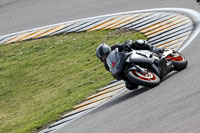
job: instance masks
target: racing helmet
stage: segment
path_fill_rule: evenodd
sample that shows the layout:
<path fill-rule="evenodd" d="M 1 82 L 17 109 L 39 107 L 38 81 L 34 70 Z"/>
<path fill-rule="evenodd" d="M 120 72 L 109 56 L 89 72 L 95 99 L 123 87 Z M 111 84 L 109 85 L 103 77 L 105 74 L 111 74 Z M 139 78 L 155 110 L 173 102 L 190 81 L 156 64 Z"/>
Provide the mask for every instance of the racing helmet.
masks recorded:
<path fill-rule="evenodd" d="M 106 60 L 104 59 L 102 58 L 109 55 L 111 51 L 111 47 L 108 45 L 104 43 L 102 43 L 97 47 L 96 52 L 97 57 L 102 61 L 102 62 Z"/>
<path fill-rule="evenodd" d="M 143 40 L 139 39 L 141 40 L 137 40 L 133 42 L 139 46 L 146 45 L 148 44 L 148 41 L 147 40 Z"/>

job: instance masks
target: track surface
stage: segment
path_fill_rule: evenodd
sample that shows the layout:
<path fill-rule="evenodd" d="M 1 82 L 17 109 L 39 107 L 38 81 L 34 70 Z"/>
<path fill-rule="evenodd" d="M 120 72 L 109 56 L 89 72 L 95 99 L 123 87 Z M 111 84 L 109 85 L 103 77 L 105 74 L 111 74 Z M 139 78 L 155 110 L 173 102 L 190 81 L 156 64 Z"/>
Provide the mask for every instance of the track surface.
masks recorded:
<path fill-rule="evenodd" d="M 77 1 L 71 0 L 15 0 L 0 0 L 0 19 L 1 17 L 0 26 L 0 35 L 3 35 L 24 30 L 26 30 L 39 27 L 62 22 L 96 16 L 114 13 L 152 8 L 171 7 L 176 7 L 191 8 L 196 10 L 200 10 L 200 6 L 196 2 L 196 0 L 175 0 L 177 1 L 171 0 L 114 0 L 75 0 Z"/>
<path fill-rule="evenodd" d="M 75 121 L 63 128 L 57 131 L 59 133 L 65 132 L 74 133 L 113 133 L 111 132 L 120 133 L 130 133 L 134 132 L 139 133 L 175 133 L 200 133 L 200 81 L 199 77 L 200 73 L 200 64 L 199 60 L 200 54 L 199 37 L 197 37 L 190 46 L 185 49 L 183 53 L 189 61 L 188 68 L 184 71 L 172 74 L 158 86 L 152 89 L 144 88 L 134 92 L 126 91 L 108 103 L 104 105 L 85 116 Z M 136 0 L 100 0 L 78 0 L 74 1 L 70 0 L 22 0 L 0 0 L 0 15 L 1 19 L 0 24 L 0 35 L 38 27 L 61 22 L 88 17 L 126 11 L 166 7 L 179 7 L 194 9 L 200 12 L 200 7 L 195 0 L 167 0 L 163 1 L 159 0 Z"/>

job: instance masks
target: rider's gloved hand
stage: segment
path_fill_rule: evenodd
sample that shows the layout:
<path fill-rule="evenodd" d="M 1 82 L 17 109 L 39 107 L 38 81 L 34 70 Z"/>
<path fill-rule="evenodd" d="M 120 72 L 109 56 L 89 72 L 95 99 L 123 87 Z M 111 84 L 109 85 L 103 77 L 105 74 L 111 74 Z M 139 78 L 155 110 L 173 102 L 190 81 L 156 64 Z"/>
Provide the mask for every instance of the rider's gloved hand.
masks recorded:
<path fill-rule="evenodd" d="M 127 40 L 124 44 L 128 45 L 132 45 L 133 41 L 131 40 Z"/>
<path fill-rule="evenodd" d="M 131 46 L 133 42 L 132 40 L 127 40 L 124 44 L 124 48 L 123 46 L 124 50 L 128 51 L 131 50 Z"/>
<path fill-rule="evenodd" d="M 127 46 L 126 47 L 132 48 L 131 47 L 131 46 L 133 43 L 133 41 L 132 40 L 128 40 L 123 44 Z"/>

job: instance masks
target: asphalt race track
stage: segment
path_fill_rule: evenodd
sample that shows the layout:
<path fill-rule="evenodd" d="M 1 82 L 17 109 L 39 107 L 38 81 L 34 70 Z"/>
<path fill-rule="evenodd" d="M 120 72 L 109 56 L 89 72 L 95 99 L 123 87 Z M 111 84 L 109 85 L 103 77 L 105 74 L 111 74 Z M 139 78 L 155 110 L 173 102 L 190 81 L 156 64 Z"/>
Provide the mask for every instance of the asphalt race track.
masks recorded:
<path fill-rule="evenodd" d="M 189 8 L 197 10 L 200 10 L 200 6 L 196 2 L 196 0 L 175 0 L 177 1 L 171 0 L 114 0 L 83 0 L 53 0 L 0 0 L 0 19 L 1 17 L 0 26 L 0 35 L 3 35 L 24 30 L 26 30 L 39 27 L 62 22 L 96 16 L 114 13 L 137 10 L 156 8 L 165 8 L 170 7 Z"/>
<path fill-rule="evenodd" d="M 104 105 L 91 112 L 85 116 L 56 131 L 59 133 L 180 133 L 200 133 L 200 85 L 199 81 L 200 69 L 200 52 L 200 40 L 198 35 L 193 42 L 182 52 L 187 58 L 189 62 L 188 68 L 180 72 L 172 73 L 158 86 L 152 89 L 144 88 L 132 92 L 128 90 Z M 196 0 L 163 0 L 165 1 L 157 0 L 111 0 L 100 0 L 102 1 L 94 0 L 77 0 L 75 1 L 69 0 L 0 0 L 0 15 L 1 19 L 0 24 L 0 35 L 16 32 L 29 29 L 47 25 L 72 20 L 101 15 L 136 10 L 167 7 L 188 8 L 193 9 L 200 12 L 200 5 L 196 4 Z"/>

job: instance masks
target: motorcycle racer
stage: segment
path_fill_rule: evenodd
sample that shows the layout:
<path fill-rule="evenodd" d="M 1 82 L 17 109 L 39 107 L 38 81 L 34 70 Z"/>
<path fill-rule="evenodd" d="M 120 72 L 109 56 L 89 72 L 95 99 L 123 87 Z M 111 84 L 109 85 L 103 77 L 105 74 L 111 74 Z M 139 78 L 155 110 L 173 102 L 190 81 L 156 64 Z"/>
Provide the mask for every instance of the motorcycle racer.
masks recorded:
<path fill-rule="evenodd" d="M 108 72 L 109 70 L 109 68 L 106 61 L 107 56 L 111 53 L 111 51 L 117 48 L 118 48 L 119 52 L 122 52 L 124 50 L 129 52 L 133 50 L 131 49 L 140 50 L 148 50 L 158 54 L 162 54 L 164 50 L 164 48 L 157 47 L 150 45 L 149 44 L 146 40 L 138 40 L 134 41 L 130 40 L 128 40 L 123 44 L 116 44 L 111 46 L 111 47 L 108 45 L 104 43 L 102 43 L 97 47 L 96 52 L 97 57 L 101 60 L 102 63 L 104 63 L 104 66 Z M 138 88 L 139 85 L 129 82 L 131 81 L 127 81 L 125 82 L 126 88 L 127 88 L 131 90 Z"/>

